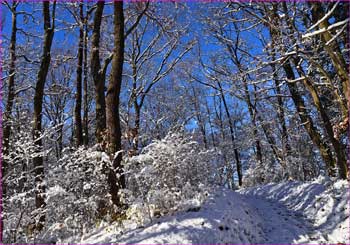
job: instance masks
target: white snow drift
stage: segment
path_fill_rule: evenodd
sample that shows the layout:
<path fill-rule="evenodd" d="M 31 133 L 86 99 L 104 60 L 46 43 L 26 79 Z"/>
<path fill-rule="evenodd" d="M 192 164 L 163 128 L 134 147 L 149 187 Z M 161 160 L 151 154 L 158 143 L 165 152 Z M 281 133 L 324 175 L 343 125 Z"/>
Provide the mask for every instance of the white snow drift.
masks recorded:
<path fill-rule="evenodd" d="M 324 178 L 320 178 L 312 182 L 303 183 L 299 182 L 288 182 L 244 189 L 237 192 L 223 189 L 216 189 L 208 198 L 205 204 L 200 207 L 194 208 L 168 216 L 157 219 L 145 226 L 141 226 L 130 221 L 126 221 L 122 224 L 114 224 L 98 228 L 94 232 L 62 242 L 95 243 L 159 244 L 170 243 L 252 243 L 283 243 L 287 244 L 294 243 L 349 243 L 349 233 L 348 182 L 344 181 L 333 182 Z"/>

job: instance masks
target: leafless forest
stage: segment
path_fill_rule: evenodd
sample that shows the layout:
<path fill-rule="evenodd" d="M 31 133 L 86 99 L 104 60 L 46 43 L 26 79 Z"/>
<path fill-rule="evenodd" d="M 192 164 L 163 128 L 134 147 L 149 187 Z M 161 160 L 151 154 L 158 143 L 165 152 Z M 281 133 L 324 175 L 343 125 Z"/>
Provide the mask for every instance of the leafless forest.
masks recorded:
<path fill-rule="evenodd" d="M 322 175 L 333 180 L 348 179 L 350 85 L 349 78 L 349 3 L 340 1 L 326 2 L 215 2 L 210 3 L 190 2 L 101 2 L 85 1 L 67 2 L 54 0 L 45 2 L 1 1 L 2 105 L 2 213 L 1 236 L 4 243 L 51 242 L 81 236 L 103 222 L 121 224 L 124 220 L 141 216 L 151 219 L 171 214 L 182 209 L 184 203 L 194 196 L 202 200 L 210 187 L 219 186 L 234 190 L 275 182 L 294 181 L 310 181 Z M 140 205 L 146 205 L 147 209 L 135 211 Z"/>

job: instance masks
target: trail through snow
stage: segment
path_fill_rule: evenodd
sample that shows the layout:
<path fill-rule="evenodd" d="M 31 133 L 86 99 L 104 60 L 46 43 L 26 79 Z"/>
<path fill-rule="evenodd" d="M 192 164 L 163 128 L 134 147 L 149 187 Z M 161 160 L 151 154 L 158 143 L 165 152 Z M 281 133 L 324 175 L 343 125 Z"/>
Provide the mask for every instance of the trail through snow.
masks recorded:
<path fill-rule="evenodd" d="M 306 244 L 349 244 L 349 214 L 348 191 L 349 183 L 345 181 L 332 182 L 320 179 L 312 182 L 287 182 L 243 189 L 237 192 L 224 189 L 218 189 L 210 195 L 205 204 L 198 208 L 181 212 L 154 220 L 150 223 L 143 226 L 125 221 L 127 222 L 121 227 L 119 223 L 101 227 L 93 232 L 80 237 L 76 237 L 62 242 L 90 244 L 94 243 L 149 244 L 172 244 L 176 243 L 189 244 L 222 244 L 226 243 L 245 244 L 289 244 L 293 243 Z"/>
<path fill-rule="evenodd" d="M 265 199 L 258 196 L 251 195 L 249 196 L 243 197 L 246 202 L 256 209 L 257 212 L 262 219 L 262 225 L 265 239 L 264 243 L 280 244 L 287 243 L 324 243 L 326 242 L 321 233 L 317 231 L 310 220 L 301 212 L 290 210 L 284 205 L 272 200 Z"/>

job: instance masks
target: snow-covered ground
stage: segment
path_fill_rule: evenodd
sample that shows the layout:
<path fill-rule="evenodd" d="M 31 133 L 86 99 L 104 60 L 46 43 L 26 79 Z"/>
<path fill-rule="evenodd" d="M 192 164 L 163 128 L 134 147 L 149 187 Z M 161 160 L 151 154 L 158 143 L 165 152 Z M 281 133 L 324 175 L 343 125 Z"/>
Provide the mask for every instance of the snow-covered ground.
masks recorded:
<path fill-rule="evenodd" d="M 349 193 L 349 182 L 340 180 L 335 183 L 321 176 L 320 178 L 312 182 L 300 183 L 302 182 L 290 182 L 275 184 L 269 184 L 264 186 L 245 189 L 240 191 L 240 193 L 246 195 L 250 203 L 257 203 L 258 212 L 264 219 L 264 225 L 265 229 L 270 230 L 267 242 L 274 243 L 287 242 L 287 237 L 296 234 L 293 243 L 310 243 L 321 244 L 319 243 L 334 244 L 343 243 L 350 244 Z M 267 201 L 272 209 L 269 214 L 268 208 L 258 203 L 259 198 Z M 275 206 L 280 205 L 280 210 Z M 267 227 L 272 226 L 272 230 Z"/>
<path fill-rule="evenodd" d="M 338 181 L 334 183 L 321 178 L 312 182 L 303 183 L 299 182 L 288 182 L 244 189 L 237 192 L 223 189 L 217 189 L 203 206 L 169 216 L 156 219 L 144 227 L 131 222 L 124 222 L 122 229 L 119 223 L 99 228 L 93 232 L 66 242 L 85 243 L 136 243 L 140 244 L 189 243 L 274 243 L 311 243 L 318 244 L 323 243 L 327 244 L 334 243 L 349 243 L 349 214 L 348 191 L 349 183 L 345 181 Z"/>

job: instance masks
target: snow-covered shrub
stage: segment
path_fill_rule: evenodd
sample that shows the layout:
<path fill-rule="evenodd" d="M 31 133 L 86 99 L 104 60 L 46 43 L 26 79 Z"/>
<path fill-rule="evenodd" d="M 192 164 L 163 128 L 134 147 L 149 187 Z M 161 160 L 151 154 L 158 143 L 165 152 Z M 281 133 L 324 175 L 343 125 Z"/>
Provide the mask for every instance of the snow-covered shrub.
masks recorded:
<path fill-rule="evenodd" d="M 27 242 L 27 237 L 34 236 L 32 228 L 32 224 L 35 223 L 35 219 L 40 216 L 39 212 L 35 207 L 35 189 L 36 189 L 33 171 L 33 159 L 38 156 L 45 158 L 49 158 L 50 150 L 39 149 L 34 143 L 31 131 L 29 125 L 22 125 L 17 128 L 13 128 L 13 140 L 10 141 L 8 155 L 2 155 L 4 161 L 6 161 L 7 168 L 2 180 L 3 192 L 6 187 L 6 195 L 3 193 L 2 205 L 3 204 L 2 214 L 4 225 L 3 236 L 4 242 L 8 243 Z M 52 133 L 52 128 L 48 128 L 42 135 L 43 139 Z"/>
<path fill-rule="evenodd" d="M 292 180 L 309 181 L 319 175 L 320 170 L 315 162 L 311 162 L 307 161 L 307 158 L 298 156 L 288 156 L 285 161 L 283 167 L 279 164 L 273 164 L 273 161 L 267 162 L 261 165 L 259 164 L 251 164 L 249 169 L 245 172 L 244 183 L 243 183 L 245 187 L 249 187 L 264 184 L 271 183 L 275 183 Z"/>
<path fill-rule="evenodd" d="M 170 132 L 164 139 L 155 141 L 143 149 L 142 154 L 125 160 L 125 166 L 128 189 L 124 191 L 124 195 L 130 205 L 128 216 L 135 217 L 140 216 L 138 222 L 143 223 L 145 219 L 175 211 L 184 210 L 201 204 L 205 198 L 207 192 L 217 181 L 216 161 L 219 154 L 213 150 L 202 150 L 197 142 L 193 141 L 190 136 L 180 132 Z M 137 213 L 142 213 L 145 215 L 137 215 Z"/>
<path fill-rule="evenodd" d="M 39 242 L 46 243 L 57 242 L 72 236 L 81 236 L 101 223 L 110 221 L 115 210 L 110 198 L 106 172 L 111 163 L 106 153 L 98 151 L 96 147 L 90 148 L 67 148 L 63 150 L 61 159 L 56 161 L 52 153 L 43 150 L 39 153 L 45 157 L 45 170 L 46 200 L 45 212 L 46 216 L 45 227 L 40 233 L 34 229 L 35 218 L 40 217 L 35 206 L 35 190 L 33 170 L 33 159 L 37 154 L 30 130 L 23 130 L 17 134 L 19 138 L 12 142 L 10 154 L 3 157 L 11 167 L 5 177 L 7 189 L 7 197 L 4 201 L 4 237 L 6 242 Z"/>
<path fill-rule="evenodd" d="M 244 179 L 243 180 L 243 186 L 246 187 L 256 186 L 259 185 L 274 182 L 280 182 L 283 178 L 283 171 L 280 166 L 274 166 L 271 164 L 267 164 L 261 165 L 255 164 L 257 165 L 251 165 L 249 169 L 246 170 Z"/>
<path fill-rule="evenodd" d="M 47 192 L 47 213 L 49 228 L 45 234 L 46 240 L 50 237 L 56 240 L 62 239 L 68 236 L 81 236 L 87 229 L 97 226 L 97 222 L 108 221 L 109 215 L 113 213 L 113 207 L 108 188 L 106 171 L 110 164 L 110 160 L 106 153 L 98 151 L 94 148 L 86 149 L 82 147 L 77 149 L 71 148 L 64 149 L 62 158 L 52 167 L 48 175 L 49 185 Z"/>

